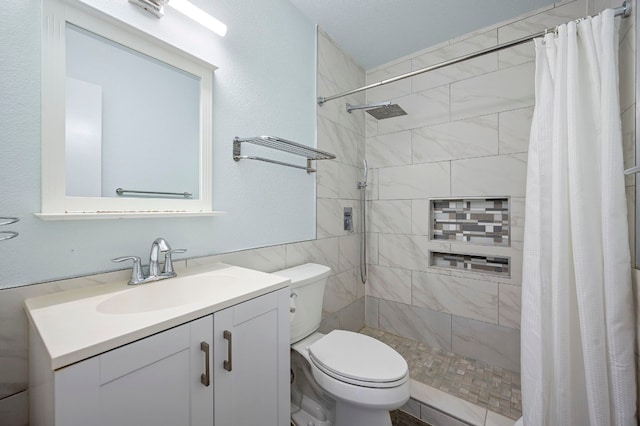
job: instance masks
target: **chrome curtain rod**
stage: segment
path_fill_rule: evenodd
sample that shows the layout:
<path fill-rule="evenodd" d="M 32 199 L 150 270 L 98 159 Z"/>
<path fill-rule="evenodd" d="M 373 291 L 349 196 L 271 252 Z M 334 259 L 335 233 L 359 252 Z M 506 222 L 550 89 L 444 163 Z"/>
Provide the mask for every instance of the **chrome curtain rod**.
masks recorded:
<path fill-rule="evenodd" d="M 318 97 L 317 102 L 321 107 L 325 102 L 351 95 L 356 93 L 388 84 L 451 65 L 491 53 L 526 43 L 536 38 L 544 36 L 546 33 L 555 31 L 555 29 L 547 29 L 532 35 L 527 36 L 508 42 L 504 43 L 469 54 L 439 63 L 391 78 L 367 85 L 362 87 L 338 94 L 327 97 Z M 615 16 L 621 16 L 625 18 L 631 15 L 631 0 L 625 0 L 621 6 L 615 9 Z M 593 14 L 591 17 L 598 16 Z"/>

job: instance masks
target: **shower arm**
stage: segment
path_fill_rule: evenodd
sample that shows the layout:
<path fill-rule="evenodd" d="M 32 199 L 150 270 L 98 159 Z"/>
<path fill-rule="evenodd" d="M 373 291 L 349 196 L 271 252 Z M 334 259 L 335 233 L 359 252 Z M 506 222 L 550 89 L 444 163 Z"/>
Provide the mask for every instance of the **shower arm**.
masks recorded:
<path fill-rule="evenodd" d="M 326 102 L 347 96 L 357 93 L 418 75 L 475 58 L 481 56 L 515 46 L 526 43 L 534 39 L 555 31 L 555 29 L 547 29 L 537 33 L 491 47 L 433 65 L 400 75 L 345 92 L 327 97 L 317 97 L 317 104 L 321 106 Z M 631 13 L 631 0 L 625 0 L 621 6 L 614 9 L 614 16 L 621 16 L 625 18 L 629 17 Z M 590 15 L 593 17 L 597 15 Z"/>

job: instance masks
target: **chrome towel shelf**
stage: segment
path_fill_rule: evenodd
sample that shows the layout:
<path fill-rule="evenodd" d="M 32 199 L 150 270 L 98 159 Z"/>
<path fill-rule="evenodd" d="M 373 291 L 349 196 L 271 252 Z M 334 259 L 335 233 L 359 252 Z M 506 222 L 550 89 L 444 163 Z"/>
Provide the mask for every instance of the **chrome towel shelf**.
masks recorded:
<path fill-rule="evenodd" d="M 0 231 L 0 241 L 11 239 L 16 237 L 20 234 L 19 233 L 14 231 Z M 13 224 L 19 221 L 19 218 L 13 217 L 0 217 L 0 226 L 8 225 Z"/>
<path fill-rule="evenodd" d="M 233 159 L 236 161 L 243 159 L 257 160 L 305 170 L 309 173 L 317 172 L 312 166 L 311 161 L 316 160 L 336 159 L 335 155 L 325 152 L 278 137 L 266 136 L 256 136 L 258 137 L 242 138 L 235 137 L 233 141 Z M 246 155 L 241 154 L 241 143 L 249 143 L 270 148 L 281 151 L 305 157 L 307 160 L 307 167 L 262 157 Z"/>

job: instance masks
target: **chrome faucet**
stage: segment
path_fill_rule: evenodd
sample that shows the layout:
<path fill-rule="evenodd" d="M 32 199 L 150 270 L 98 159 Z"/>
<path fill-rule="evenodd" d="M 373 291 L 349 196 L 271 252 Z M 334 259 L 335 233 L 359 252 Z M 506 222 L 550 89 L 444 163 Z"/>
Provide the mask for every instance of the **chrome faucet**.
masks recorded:
<path fill-rule="evenodd" d="M 158 262 L 159 252 L 165 253 L 171 250 L 171 248 L 164 238 L 160 237 L 154 240 L 151 246 L 149 262 L 149 270 L 148 277 L 159 276 L 160 274 L 159 266 Z"/>
<path fill-rule="evenodd" d="M 148 274 L 145 275 L 141 264 L 141 258 L 137 256 L 128 256 L 111 259 L 114 262 L 122 262 L 128 260 L 134 261 L 131 277 L 128 283 L 130 285 L 135 285 L 174 277 L 177 275 L 173 268 L 172 261 L 172 254 L 177 253 L 184 253 L 187 249 L 178 249 L 172 250 L 170 246 L 164 238 L 160 237 L 153 241 L 150 252 Z M 164 253 L 164 264 L 162 272 L 160 272 L 159 263 L 159 252 Z"/>

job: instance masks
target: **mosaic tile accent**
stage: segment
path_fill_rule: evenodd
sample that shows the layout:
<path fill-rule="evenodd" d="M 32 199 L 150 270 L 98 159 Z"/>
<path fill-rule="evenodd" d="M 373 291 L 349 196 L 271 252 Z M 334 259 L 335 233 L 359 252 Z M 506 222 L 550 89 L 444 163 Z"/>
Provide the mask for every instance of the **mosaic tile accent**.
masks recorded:
<path fill-rule="evenodd" d="M 372 328 L 366 327 L 359 332 L 384 342 L 400 353 L 408 363 L 411 378 L 432 387 L 448 393 L 457 397 L 515 420 L 521 417 L 522 409 L 520 374 L 506 369 L 492 367 L 485 363 L 436 348 L 431 347 L 421 343 Z"/>
<path fill-rule="evenodd" d="M 451 269 L 462 270 L 470 272 L 485 273 L 505 277 L 510 277 L 510 258 L 506 257 L 449 253 L 435 252 L 431 252 L 431 265 Z"/>
<path fill-rule="evenodd" d="M 493 198 L 491 199 L 461 199 L 431 200 L 432 224 L 432 239 L 439 240 L 459 241 L 498 246 L 510 246 L 510 207 L 508 198 Z"/>

